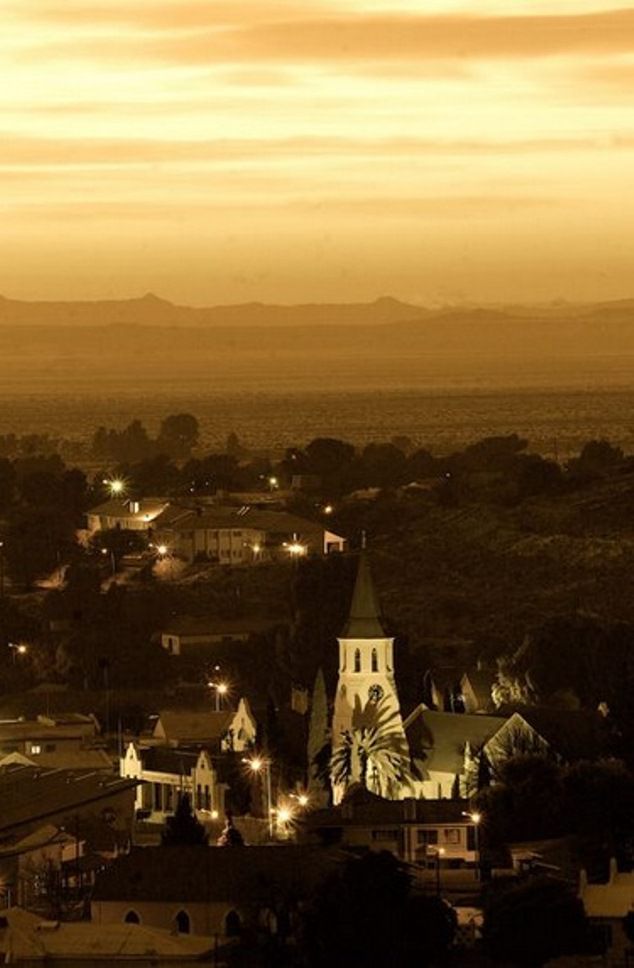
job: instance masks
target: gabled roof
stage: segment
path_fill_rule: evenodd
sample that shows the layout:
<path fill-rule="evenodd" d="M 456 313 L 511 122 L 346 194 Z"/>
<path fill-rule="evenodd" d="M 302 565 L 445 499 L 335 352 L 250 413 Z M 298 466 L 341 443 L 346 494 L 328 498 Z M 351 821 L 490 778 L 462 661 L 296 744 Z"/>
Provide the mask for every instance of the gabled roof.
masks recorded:
<path fill-rule="evenodd" d="M 69 923 L 45 921 L 38 915 L 14 907 L 2 912 L 0 923 L 0 950 L 10 952 L 11 962 L 58 964 L 79 959 L 83 964 L 90 963 L 115 964 L 120 961 L 145 963 L 158 961 L 181 964 L 181 960 L 194 961 L 211 958 L 213 947 L 212 939 L 201 936 L 186 936 L 143 925 L 125 923 L 103 924 L 92 922 L 73 922 Z"/>
<path fill-rule="evenodd" d="M 135 789 L 138 781 L 131 779 L 123 779 L 117 776 L 109 776 L 90 770 L 41 769 L 28 766 L 14 765 L 0 768 L 0 836 L 8 835 L 12 828 L 16 828 L 39 821 L 43 822 L 63 811 L 76 809 L 85 804 L 108 798 L 123 791 Z"/>
<path fill-rule="evenodd" d="M 134 502 L 138 505 L 139 511 L 131 511 L 129 499 L 111 499 L 89 510 L 86 514 L 95 516 L 128 519 L 126 518 L 148 519 L 155 520 L 169 505 L 169 498 L 147 497 Z"/>
<path fill-rule="evenodd" d="M 463 767 L 465 746 L 467 741 L 473 749 L 477 749 L 490 739 L 504 724 L 508 717 L 431 711 L 420 705 L 406 718 L 403 724 L 413 758 L 424 756 L 426 770 L 455 774 L 460 773 Z"/>
<path fill-rule="evenodd" d="M 595 710 L 569 710 L 542 706 L 530 707 L 515 707 L 502 707 L 500 712 L 509 717 L 516 713 L 548 743 L 550 747 L 566 761 L 573 761 L 579 759 L 595 759 L 605 752 L 606 724 L 604 717 Z"/>
<path fill-rule="evenodd" d="M 189 775 L 196 765 L 199 758 L 199 752 L 162 747 L 151 747 L 139 750 L 144 770 L 183 776 Z"/>
<path fill-rule="evenodd" d="M 363 550 L 359 556 L 359 562 L 348 620 L 340 638 L 349 639 L 384 639 L 386 635 L 380 619 L 380 609 L 366 554 Z"/>
<path fill-rule="evenodd" d="M 307 831 L 336 827 L 355 827 L 380 824 L 399 825 L 410 823 L 421 825 L 448 824 L 473 825 L 467 816 L 469 805 L 467 800 L 455 799 L 422 799 L 388 800 L 371 793 L 359 783 L 350 787 L 343 800 L 338 806 L 308 813 L 305 819 Z"/>
<path fill-rule="evenodd" d="M 135 848 L 127 855 L 119 858 L 97 878 L 93 894 L 93 901 L 114 901 L 127 903 L 156 901 L 180 903 L 224 901 L 230 904 L 270 901 L 274 887 L 293 891 L 299 897 L 310 897 L 319 882 L 338 862 L 340 854 L 320 848 L 292 845 L 237 847 L 151 847 Z"/>
<path fill-rule="evenodd" d="M 202 744 L 219 740 L 225 735 L 235 715 L 235 710 L 226 710 L 218 712 L 206 708 L 201 710 L 181 709 L 165 709 L 160 711 L 154 730 L 154 736 L 158 738 L 163 736 L 169 742 L 185 743 L 190 742 Z"/>

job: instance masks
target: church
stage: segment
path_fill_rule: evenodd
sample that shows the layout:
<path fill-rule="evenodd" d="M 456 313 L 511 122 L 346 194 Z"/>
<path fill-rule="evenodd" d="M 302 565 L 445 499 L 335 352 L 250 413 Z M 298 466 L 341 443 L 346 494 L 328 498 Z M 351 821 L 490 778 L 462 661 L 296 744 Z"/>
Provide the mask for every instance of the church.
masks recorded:
<path fill-rule="evenodd" d="M 348 620 L 339 639 L 339 670 L 331 733 L 332 738 L 331 783 L 334 804 L 340 803 L 349 785 L 360 783 L 377 795 L 394 800 L 415 796 L 416 783 L 411 772 L 409 747 L 404 730 L 394 673 L 394 639 L 386 634 L 381 620 L 379 607 L 366 553 L 361 551 Z"/>

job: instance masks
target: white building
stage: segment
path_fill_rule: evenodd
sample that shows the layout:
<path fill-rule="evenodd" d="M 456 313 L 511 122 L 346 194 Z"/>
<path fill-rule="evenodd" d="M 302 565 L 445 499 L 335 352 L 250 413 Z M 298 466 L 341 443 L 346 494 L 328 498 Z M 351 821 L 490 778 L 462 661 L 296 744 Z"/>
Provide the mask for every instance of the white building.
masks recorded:
<path fill-rule="evenodd" d="M 94 508 L 87 512 L 87 525 L 89 532 L 94 533 L 99 531 L 115 529 L 145 531 L 149 531 L 152 527 L 154 522 L 169 506 L 168 498 L 148 497 L 139 500 L 127 499 L 111 499 Z"/>
<path fill-rule="evenodd" d="M 402 753 L 405 758 L 409 753 L 402 721 L 394 674 L 393 638 L 386 635 L 379 616 L 379 608 L 366 555 L 361 552 L 348 621 L 339 640 L 339 673 L 332 725 L 332 738 L 333 754 L 345 743 L 346 736 L 354 736 L 357 731 L 380 721 L 401 740 Z M 371 764 L 374 792 L 397 800 L 412 794 L 411 788 L 405 786 L 399 791 L 389 790 L 379 768 Z M 345 785 L 333 783 L 333 797 L 335 804 L 340 802 L 345 792 Z M 354 769 L 350 782 L 357 782 L 362 778 Z"/>
<path fill-rule="evenodd" d="M 220 783 L 210 755 L 206 750 L 192 751 L 158 747 L 143 748 L 134 743 L 129 743 L 120 763 L 120 776 L 143 781 L 136 789 L 135 810 L 138 819 L 144 819 L 151 823 L 162 824 L 174 813 L 181 796 L 188 794 L 193 809 L 200 820 L 217 820 L 224 817 L 226 785 Z"/>

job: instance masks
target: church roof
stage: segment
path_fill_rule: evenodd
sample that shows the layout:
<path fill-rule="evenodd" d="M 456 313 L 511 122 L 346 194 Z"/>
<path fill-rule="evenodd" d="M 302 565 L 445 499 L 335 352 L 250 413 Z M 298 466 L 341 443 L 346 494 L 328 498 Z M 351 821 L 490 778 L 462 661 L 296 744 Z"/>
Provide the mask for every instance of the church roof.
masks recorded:
<path fill-rule="evenodd" d="M 380 610 L 366 554 L 362 551 L 359 557 L 359 564 L 352 599 L 349 617 L 341 637 L 349 639 L 368 639 L 385 638 L 385 632 L 380 619 Z"/>

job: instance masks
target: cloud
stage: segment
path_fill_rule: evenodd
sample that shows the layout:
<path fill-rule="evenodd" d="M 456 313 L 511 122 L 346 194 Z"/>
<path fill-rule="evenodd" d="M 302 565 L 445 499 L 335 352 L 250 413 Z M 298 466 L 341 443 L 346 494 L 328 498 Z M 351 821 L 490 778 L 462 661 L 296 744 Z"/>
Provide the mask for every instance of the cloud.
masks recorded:
<path fill-rule="evenodd" d="M 80 168 L 84 166 L 139 166 L 187 162 L 196 163 L 254 162 L 259 165 L 269 160 L 283 160 L 300 161 L 309 157 L 374 158 L 397 158 L 421 156 L 523 155 L 536 153 L 634 150 L 634 131 L 628 135 L 542 138 L 507 140 L 406 138 L 372 139 L 337 137 L 314 137 L 188 140 L 71 138 L 26 138 L 4 132 L 0 170 L 34 168 Z"/>
<path fill-rule="evenodd" d="M 149 61 L 185 64 L 259 62 L 342 62 L 395 60 L 399 62 L 421 58 L 432 60 L 514 59 L 580 54 L 614 54 L 634 51 L 634 8 L 593 14 L 546 16 L 477 17 L 464 15 L 432 16 L 395 15 L 316 18 L 270 22 L 253 25 L 217 24 L 215 28 L 171 31 L 166 28 L 154 33 L 123 32 L 114 46 L 111 35 L 88 37 L 81 44 L 72 40 L 44 42 L 21 56 L 94 57 L 119 60 L 127 56 Z"/>

